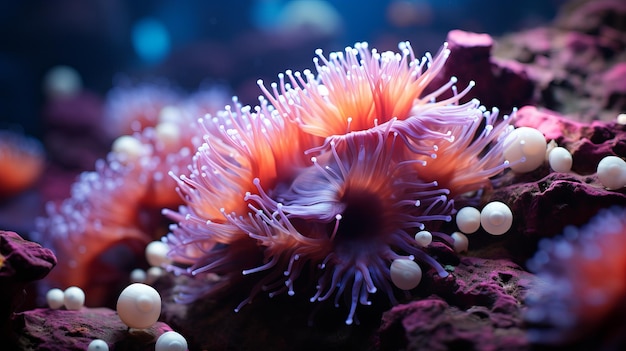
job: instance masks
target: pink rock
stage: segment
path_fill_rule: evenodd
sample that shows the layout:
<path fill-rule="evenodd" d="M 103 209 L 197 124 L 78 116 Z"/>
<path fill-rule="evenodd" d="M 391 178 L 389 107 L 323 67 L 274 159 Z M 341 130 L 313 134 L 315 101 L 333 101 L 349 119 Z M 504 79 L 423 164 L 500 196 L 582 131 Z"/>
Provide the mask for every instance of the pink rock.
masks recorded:
<path fill-rule="evenodd" d="M 439 296 L 433 296 L 396 306 L 384 314 L 378 337 L 381 349 L 386 350 L 404 349 L 415 350 L 526 350 L 530 347 L 525 336 L 520 307 L 523 289 L 529 285 L 531 275 L 518 266 L 506 260 L 489 260 L 467 257 L 462 259 L 461 263 L 453 272 L 456 287 L 447 291 L 439 291 Z"/>
<path fill-rule="evenodd" d="M 465 99 L 476 98 L 488 108 L 497 107 L 506 114 L 514 108 L 530 103 L 534 87 L 527 75 L 524 66 L 511 60 L 494 59 L 490 56 L 493 45 L 493 38 L 487 34 L 472 33 L 459 30 L 453 30 L 448 33 L 447 41 L 449 45 L 450 56 L 442 73 L 431 86 L 439 86 L 454 76 L 458 79 L 457 85 L 461 91 L 473 80 L 476 85 Z"/>
<path fill-rule="evenodd" d="M 26 293 L 26 289 L 29 283 L 41 279 L 46 276 L 57 263 L 56 258 L 52 251 L 36 243 L 24 239 L 16 233 L 0 230 L 0 302 L 0 342 L 4 339 L 9 337 L 7 334 L 10 323 L 10 317 L 18 308 L 23 307 L 28 304 Z M 33 299 L 34 295 L 29 297 Z"/>
<path fill-rule="evenodd" d="M 626 127 L 613 122 L 596 121 L 589 123 L 581 123 L 555 112 L 542 109 L 532 106 L 526 106 L 518 111 L 515 125 L 535 128 L 541 131 L 548 140 L 555 140 L 559 146 L 566 147 L 573 155 L 573 171 L 582 174 L 591 174 L 596 172 L 598 162 L 605 156 L 611 155 L 626 157 Z"/>
<path fill-rule="evenodd" d="M 15 342 L 17 348 L 25 350 L 61 350 L 65 351 L 78 350 L 86 350 L 90 342 L 96 339 L 102 339 L 109 345 L 110 350 L 154 350 L 155 344 L 158 337 L 165 332 L 172 330 L 167 324 L 160 322 L 149 328 L 141 330 L 129 329 L 119 318 L 115 311 L 107 308 L 85 308 L 75 311 L 61 309 L 57 310 L 42 308 L 17 314 L 14 318 L 14 331 L 18 336 Z"/>
<path fill-rule="evenodd" d="M 56 264 L 56 258 L 52 251 L 34 242 L 30 241 L 24 239 L 16 233 L 4 231 L 0 230 L 0 280 L 3 283 L 10 281 L 18 283 L 27 283 L 44 278 Z"/>

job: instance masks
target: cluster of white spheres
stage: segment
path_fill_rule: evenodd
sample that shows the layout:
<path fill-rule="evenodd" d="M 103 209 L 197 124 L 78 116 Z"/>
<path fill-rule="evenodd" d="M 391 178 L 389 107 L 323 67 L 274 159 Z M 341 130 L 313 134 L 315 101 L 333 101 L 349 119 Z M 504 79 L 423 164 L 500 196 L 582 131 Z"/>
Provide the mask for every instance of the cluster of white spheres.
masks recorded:
<path fill-rule="evenodd" d="M 155 351 L 184 351 L 188 350 L 188 344 L 185 338 L 180 334 L 174 331 L 168 331 L 159 336 L 156 342 L 155 347 Z M 109 346 L 105 341 L 101 339 L 94 339 L 88 346 L 87 351 L 109 351 Z"/>
<path fill-rule="evenodd" d="M 123 323 L 130 328 L 141 329 L 149 328 L 157 322 L 161 312 L 161 298 L 158 292 L 152 287 L 148 285 L 140 283 L 133 283 L 124 289 L 121 293 L 118 299 L 116 309 L 119 316 Z"/>
<path fill-rule="evenodd" d="M 543 134 L 536 129 L 528 127 L 520 127 L 511 131 L 505 139 L 504 144 L 503 156 L 509 163 L 511 168 L 514 172 L 521 173 L 532 172 L 544 163 L 547 143 Z"/>
<path fill-rule="evenodd" d="M 47 292 L 46 296 L 46 300 L 49 308 L 54 309 L 58 309 L 64 306 L 69 310 L 80 310 L 84 306 L 85 298 L 85 293 L 81 288 L 74 286 L 68 288 L 64 291 L 60 289 L 56 288 L 51 289 Z"/>
<path fill-rule="evenodd" d="M 186 351 L 188 347 L 186 339 L 180 334 L 174 331 L 169 331 L 164 333 L 157 339 L 155 347 L 155 351 Z"/>
<path fill-rule="evenodd" d="M 513 220 L 513 214 L 509 207 L 504 203 L 497 201 L 493 201 L 484 206 L 481 212 L 473 207 L 465 207 L 459 210 L 456 215 L 456 223 L 459 230 L 465 234 L 471 234 L 475 232 L 482 226 L 487 233 L 494 235 L 500 235 L 505 233 L 511 228 Z"/>
<path fill-rule="evenodd" d="M 597 167 L 597 173 L 598 179 L 603 186 L 610 190 L 622 189 L 626 184 L 626 161 L 619 157 L 615 156 L 605 156 L 599 163 Z"/>

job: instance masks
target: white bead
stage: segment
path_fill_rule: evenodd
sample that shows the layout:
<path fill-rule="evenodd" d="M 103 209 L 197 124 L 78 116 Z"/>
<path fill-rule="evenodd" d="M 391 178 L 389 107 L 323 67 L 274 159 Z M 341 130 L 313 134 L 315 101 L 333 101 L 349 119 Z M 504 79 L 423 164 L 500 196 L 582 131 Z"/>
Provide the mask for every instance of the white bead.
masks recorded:
<path fill-rule="evenodd" d="M 112 148 L 112 152 L 116 153 L 120 159 L 121 163 L 133 163 L 142 157 L 149 155 L 150 151 L 140 140 L 132 136 L 125 135 L 117 138 L 113 143 Z"/>
<path fill-rule="evenodd" d="M 511 131 L 504 141 L 504 146 L 503 157 L 511 164 L 510 168 L 514 171 L 520 173 L 530 172 L 538 168 L 544 162 L 547 145 L 544 135 L 536 129 L 528 127 L 521 127 Z M 518 162 L 523 159 L 525 161 Z"/>
<path fill-rule="evenodd" d="M 623 114 L 619 114 L 616 119 L 617 123 L 621 125 L 626 125 L 626 113 L 621 113 Z"/>
<path fill-rule="evenodd" d="M 160 122 L 155 128 L 155 134 L 157 139 L 161 142 L 162 146 L 166 149 L 170 149 L 177 146 L 180 140 L 181 136 L 180 127 L 179 129 L 178 125 L 172 122 Z"/>
<path fill-rule="evenodd" d="M 104 340 L 98 339 L 94 339 L 89 345 L 87 349 L 87 351 L 108 351 L 109 349 L 108 345 Z"/>
<path fill-rule="evenodd" d="M 168 105 L 162 108 L 159 114 L 158 119 L 159 123 L 179 123 L 184 118 L 181 109 L 175 106 Z"/>
<path fill-rule="evenodd" d="M 616 156 L 605 156 L 599 163 L 597 167 L 597 173 L 598 179 L 602 184 L 605 187 L 610 190 L 620 189 L 626 185 L 626 161 Z"/>
<path fill-rule="evenodd" d="M 62 290 L 57 288 L 53 288 L 48 291 L 46 295 L 47 305 L 48 303 L 49 308 L 53 309 L 57 309 L 61 308 L 64 304 L 64 293 Z"/>
<path fill-rule="evenodd" d="M 169 331 L 162 334 L 157 340 L 155 347 L 155 351 L 186 351 L 188 347 L 186 339 L 180 334 L 174 331 Z"/>
<path fill-rule="evenodd" d="M 466 234 L 470 234 L 476 232 L 480 227 L 480 222 L 481 218 L 479 210 L 473 207 L 464 207 L 457 212 L 456 217 L 456 222 L 458 229 L 462 232 Z"/>
<path fill-rule="evenodd" d="M 467 252 L 469 247 L 469 241 L 468 237 L 464 234 L 460 232 L 454 232 L 451 236 L 453 240 L 453 245 L 454 251 L 458 253 Z"/>
<path fill-rule="evenodd" d="M 405 290 L 409 290 L 414 288 L 420 283 L 422 276 L 422 271 L 418 264 L 412 260 L 406 259 L 397 259 L 392 262 L 390 269 L 390 273 L 391 279 L 393 284 L 400 289 Z"/>
<path fill-rule="evenodd" d="M 495 201 L 487 204 L 483 209 L 481 213 L 481 224 L 484 230 L 490 234 L 495 235 L 500 235 L 506 233 L 511 228 L 513 220 L 513 216 L 509 207 L 505 204 L 499 201 Z"/>
<path fill-rule="evenodd" d="M 415 238 L 416 241 L 420 246 L 425 247 L 431 244 L 432 240 L 432 234 L 428 231 L 423 230 L 416 233 Z"/>
<path fill-rule="evenodd" d="M 562 147 L 556 147 L 551 150 L 549 154 L 548 159 L 550 166 L 553 170 L 557 172 L 561 172 L 565 173 L 570 171 L 573 163 L 573 159 L 571 153 L 566 149 Z"/>
<path fill-rule="evenodd" d="M 166 254 L 169 252 L 169 246 L 163 242 L 159 241 L 153 241 L 146 246 L 145 252 L 146 258 L 148 262 L 151 266 L 160 267 L 170 263 L 170 261 Z"/>
<path fill-rule="evenodd" d="M 119 316 L 123 323 L 131 328 L 142 329 L 149 328 L 157 322 L 161 312 L 161 298 L 159 294 L 155 289 L 148 285 L 140 283 L 134 283 L 125 288 L 121 293 L 118 299 L 116 308 Z"/>
<path fill-rule="evenodd" d="M 84 305 L 85 299 L 85 293 L 81 288 L 74 286 L 67 288 L 64 292 L 64 304 L 67 310 L 77 310 L 81 309 Z"/>
<path fill-rule="evenodd" d="M 139 268 L 132 270 L 130 274 L 130 279 L 131 283 L 143 283 L 146 281 L 147 277 L 147 273 L 143 270 Z"/>

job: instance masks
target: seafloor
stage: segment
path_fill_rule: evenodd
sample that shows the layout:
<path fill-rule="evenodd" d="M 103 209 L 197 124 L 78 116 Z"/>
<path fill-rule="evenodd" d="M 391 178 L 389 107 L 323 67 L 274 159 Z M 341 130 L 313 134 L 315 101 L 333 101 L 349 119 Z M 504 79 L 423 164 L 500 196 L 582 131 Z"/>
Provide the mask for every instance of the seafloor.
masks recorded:
<path fill-rule="evenodd" d="M 206 299 L 191 305 L 172 303 L 172 291 L 182 277 L 163 276 L 154 285 L 164 298 L 160 322 L 149 330 L 128 332 L 110 308 L 84 308 L 79 311 L 51 310 L 34 301 L 36 281 L 47 275 L 57 262 L 52 252 L 19 237 L 28 237 L 28 233 L 0 232 L 1 329 L 2 345 L 11 345 L 9 349 L 36 350 L 84 350 L 91 339 L 106 339 L 114 350 L 153 350 L 155 338 L 165 330 L 176 330 L 186 337 L 191 350 L 614 350 L 626 349 L 626 283 L 626 266 L 624 261 L 602 254 L 591 263 L 596 269 L 583 269 L 572 278 L 587 282 L 599 291 L 610 284 L 619 298 L 598 302 L 606 305 L 602 311 L 570 300 L 584 299 L 588 289 L 577 290 L 568 285 L 570 298 L 560 307 L 573 309 L 570 326 L 556 326 L 527 318 L 528 296 L 542 288 L 526 265 L 535 254 L 540 240 L 557 236 L 569 225 L 584 226 L 603 208 L 626 205 L 626 189 L 608 190 L 599 183 L 596 171 L 597 163 L 606 156 L 626 157 L 626 124 L 618 122 L 617 116 L 626 112 L 626 4 L 618 0 L 576 1 L 564 7 L 551 25 L 495 38 L 459 31 L 449 32 L 450 58 L 440 79 L 445 81 L 454 74 L 462 87 L 472 80 L 478 82 L 472 94 L 488 107 L 497 106 L 504 112 L 520 106 L 514 125 L 535 127 L 549 139 L 568 149 L 573 156 L 572 171 L 565 173 L 553 172 L 547 164 L 530 173 L 522 174 L 507 173 L 495 190 L 483 194 L 483 202 L 498 200 L 508 204 L 514 214 L 513 228 L 505 235 L 495 237 L 483 232 L 472 234 L 469 251 L 458 256 L 436 245 L 431 249 L 441 262 L 453 267 L 453 274 L 446 278 L 426 273 L 416 295 L 408 296 L 394 307 L 379 302 L 358 311 L 359 325 L 344 325 L 345 310 L 321 307 L 312 317 L 308 296 L 278 296 L 271 299 L 261 296 L 237 314 L 232 310 L 246 295 L 237 291 L 217 299 Z M 534 336 L 532 332 L 552 328 L 563 334 L 557 344 Z M 626 228 L 621 228 L 621 236 L 609 245 L 622 245 L 626 251 Z M 609 240 L 599 234 L 586 236 L 586 240 Z M 55 186 L 50 183 L 41 186 L 45 191 L 54 192 Z M 47 178 L 51 183 L 61 177 L 49 174 Z"/>

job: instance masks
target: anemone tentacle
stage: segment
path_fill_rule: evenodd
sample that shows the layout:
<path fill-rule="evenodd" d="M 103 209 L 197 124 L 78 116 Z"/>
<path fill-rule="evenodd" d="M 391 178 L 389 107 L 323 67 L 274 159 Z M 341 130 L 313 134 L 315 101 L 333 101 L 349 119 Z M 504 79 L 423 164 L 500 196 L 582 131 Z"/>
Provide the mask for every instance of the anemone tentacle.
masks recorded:
<path fill-rule="evenodd" d="M 306 69 L 303 73 L 287 71 L 279 76 L 279 84 L 271 83 L 271 93 L 260 80 L 258 84 L 269 101 L 281 115 L 299 124 L 304 131 L 324 138 L 356 131 L 366 130 L 395 118 L 402 120 L 408 118 L 415 103 L 423 103 L 419 99 L 424 90 L 442 68 L 449 54 L 446 45 L 434 59 L 429 53 L 420 61 L 416 59 L 409 42 L 404 42 L 399 45 L 401 53 L 379 53 L 374 49 L 369 51 L 367 43 L 357 43 L 354 48 L 349 47 L 343 52 L 333 52 L 326 58 L 320 49 L 316 52 L 318 56 L 314 60 L 317 76 Z M 428 102 L 440 95 L 448 86 L 442 90 L 428 95 Z"/>

